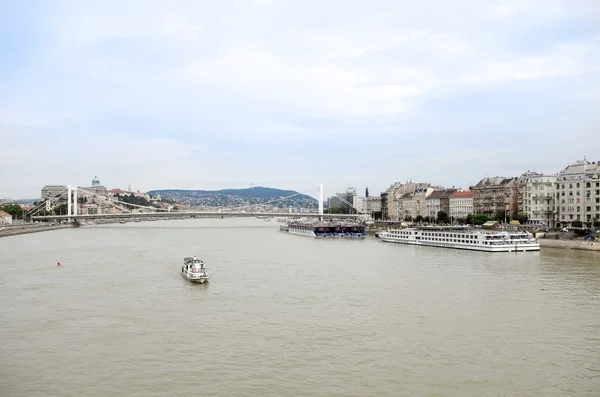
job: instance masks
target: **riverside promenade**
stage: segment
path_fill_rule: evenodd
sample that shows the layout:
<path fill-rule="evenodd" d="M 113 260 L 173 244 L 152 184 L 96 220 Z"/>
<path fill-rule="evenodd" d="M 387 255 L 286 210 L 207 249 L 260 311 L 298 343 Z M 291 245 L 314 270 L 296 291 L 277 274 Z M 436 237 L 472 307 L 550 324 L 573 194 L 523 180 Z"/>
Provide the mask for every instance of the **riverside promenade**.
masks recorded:
<path fill-rule="evenodd" d="M 54 224 L 56 225 L 49 224 L 35 223 L 26 223 L 19 225 L 4 226 L 0 227 L 0 237 L 6 237 L 18 235 L 49 231 L 74 227 L 73 223 Z"/>
<path fill-rule="evenodd" d="M 547 239 L 541 238 L 537 240 L 539 241 L 541 248 L 551 248 L 568 249 L 579 250 L 600 251 L 600 241 L 591 242 L 578 239 L 576 240 L 563 240 Z"/>

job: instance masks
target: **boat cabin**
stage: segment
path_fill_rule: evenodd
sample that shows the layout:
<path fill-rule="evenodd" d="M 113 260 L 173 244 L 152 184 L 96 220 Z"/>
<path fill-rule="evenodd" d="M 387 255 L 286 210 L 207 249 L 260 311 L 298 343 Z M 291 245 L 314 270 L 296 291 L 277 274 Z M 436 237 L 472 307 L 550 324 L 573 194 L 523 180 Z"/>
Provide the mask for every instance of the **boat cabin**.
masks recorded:
<path fill-rule="evenodd" d="M 197 273 L 205 273 L 206 269 L 206 267 L 205 263 L 201 260 L 195 257 L 187 257 L 185 258 L 184 259 L 184 266 L 182 267 L 182 271 L 184 272 Z"/>

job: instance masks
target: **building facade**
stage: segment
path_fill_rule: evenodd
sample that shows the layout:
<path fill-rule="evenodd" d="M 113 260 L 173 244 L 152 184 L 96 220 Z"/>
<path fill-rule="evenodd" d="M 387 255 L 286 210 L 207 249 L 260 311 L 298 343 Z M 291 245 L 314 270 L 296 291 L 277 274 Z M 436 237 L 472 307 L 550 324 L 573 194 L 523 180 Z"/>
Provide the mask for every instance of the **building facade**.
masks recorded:
<path fill-rule="evenodd" d="M 40 200 L 43 201 L 53 198 L 60 195 L 65 199 L 67 198 L 67 185 L 46 185 L 41 188 Z"/>
<path fill-rule="evenodd" d="M 518 208 L 517 192 L 516 187 L 517 178 L 498 177 L 488 177 L 483 179 L 473 187 L 473 198 L 474 214 L 484 214 L 491 218 L 496 217 L 501 214 L 505 214 L 508 221 L 510 211 Z"/>
<path fill-rule="evenodd" d="M 444 191 L 444 192 L 440 197 L 440 211 L 444 212 L 445 213 L 449 216 L 450 216 L 450 197 L 455 191 L 456 193 L 456 189 L 448 189 Z"/>
<path fill-rule="evenodd" d="M 2 225 L 8 224 L 12 224 L 12 215 L 4 211 L 0 210 L 0 224 L 4 224 Z"/>
<path fill-rule="evenodd" d="M 380 195 L 381 200 L 381 204 L 382 220 L 388 220 L 389 218 L 389 207 L 388 209 L 389 194 L 387 190 L 386 192 L 382 192 Z"/>
<path fill-rule="evenodd" d="M 442 189 L 437 191 L 433 191 L 426 199 L 426 210 L 427 214 L 426 216 L 432 219 L 437 219 L 438 215 L 441 210 L 441 206 L 440 197 L 445 193 Z"/>
<path fill-rule="evenodd" d="M 363 212 L 367 214 L 372 214 L 376 212 L 381 212 L 382 208 L 382 198 L 377 196 L 373 196 L 371 197 L 365 197 L 365 198 L 362 202 L 362 204 Z"/>
<path fill-rule="evenodd" d="M 468 216 L 473 214 L 474 191 L 456 191 L 449 196 L 449 215 L 451 219 L 455 220 L 462 219 L 466 219 Z"/>
<path fill-rule="evenodd" d="M 590 162 L 586 160 L 580 160 L 568 166 L 558 173 L 555 185 L 555 221 L 557 226 L 564 227 L 574 226 L 574 221 L 579 221 L 585 227 L 597 228 L 600 224 L 600 162 Z"/>
<path fill-rule="evenodd" d="M 555 208 L 555 187 L 557 179 L 557 175 L 546 175 L 534 173 L 525 176 L 523 186 L 523 210 L 519 211 L 528 217 L 527 223 L 545 226 L 549 227 L 553 227 L 555 222 L 554 216 Z"/>
<path fill-rule="evenodd" d="M 386 192 L 381 194 L 382 204 L 382 218 L 384 219 L 396 221 L 405 219 L 406 211 L 404 207 L 404 199 L 407 193 L 413 193 L 419 190 L 431 188 L 433 190 L 441 189 L 441 187 L 431 187 L 431 183 L 416 183 L 408 180 L 406 183 L 397 182 L 391 185 Z M 421 212 L 425 212 L 423 209 Z M 410 211 L 412 214 L 412 209 Z"/>
<path fill-rule="evenodd" d="M 327 205 L 329 209 L 337 209 L 342 210 L 349 213 L 354 213 L 362 211 L 362 208 L 356 188 L 352 187 L 348 187 L 345 193 L 338 193 L 328 199 Z"/>
<path fill-rule="evenodd" d="M 405 193 L 402 197 L 402 202 L 403 218 L 400 220 L 415 220 L 415 218 L 428 216 L 427 211 L 426 200 L 427 196 L 433 192 L 433 188 L 429 187 L 424 187 L 422 188 L 416 188 L 413 192 Z"/>
<path fill-rule="evenodd" d="M 95 176 L 92 181 L 92 186 L 88 188 L 86 188 L 101 196 L 106 196 L 108 191 L 106 187 L 100 183 L 100 182 L 97 176 Z"/>

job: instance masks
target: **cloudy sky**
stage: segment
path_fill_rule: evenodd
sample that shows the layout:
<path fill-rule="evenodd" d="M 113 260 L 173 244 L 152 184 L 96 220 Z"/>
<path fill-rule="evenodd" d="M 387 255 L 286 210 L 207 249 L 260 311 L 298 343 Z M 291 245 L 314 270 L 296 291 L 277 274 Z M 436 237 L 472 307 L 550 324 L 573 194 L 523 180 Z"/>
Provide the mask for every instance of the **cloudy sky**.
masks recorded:
<path fill-rule="evenodd" d="M 42 184 L 89 185 L 96 174 L 108 188 L 125 188 L 130 180 L 134 189 L 146 190 L 164 188 L 210 189 L 247 187 L 252 184 L 306 191 L 323 182 L 327 195 L 351 185 L 377 193 L 394 182 L 407 179 L 467 187 L 485 176 L 514 176 L 530 169 L 553 174 L 579 158 L 600 159 L 600 3 L 596 0 L 413 0 L 242 0 L 202 1 L 104 0 L 43 2 L 26 0 L 0 2 L 0 195 L 16 198 L 38 197 Z"/>

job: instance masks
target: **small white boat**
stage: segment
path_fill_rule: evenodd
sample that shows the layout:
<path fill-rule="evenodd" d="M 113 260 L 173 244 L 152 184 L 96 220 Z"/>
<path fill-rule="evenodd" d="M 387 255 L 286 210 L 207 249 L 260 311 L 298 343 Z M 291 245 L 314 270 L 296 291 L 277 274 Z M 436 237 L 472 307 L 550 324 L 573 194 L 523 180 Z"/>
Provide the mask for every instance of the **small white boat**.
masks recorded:
<path fill-rule="evenodd" d="M 194 282 L 203 283 L 207 283 L 210 277 L 207 275 L 205 263 L 201 260 L 194 256 L 195 257 L 184 257 L 184 265 L 182 266 L 181 273 L 184 278 L 189 281 Z"/>

